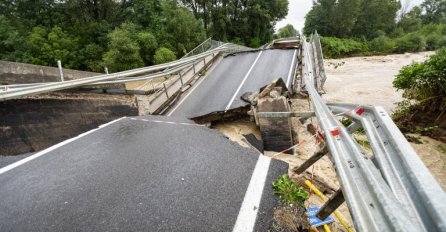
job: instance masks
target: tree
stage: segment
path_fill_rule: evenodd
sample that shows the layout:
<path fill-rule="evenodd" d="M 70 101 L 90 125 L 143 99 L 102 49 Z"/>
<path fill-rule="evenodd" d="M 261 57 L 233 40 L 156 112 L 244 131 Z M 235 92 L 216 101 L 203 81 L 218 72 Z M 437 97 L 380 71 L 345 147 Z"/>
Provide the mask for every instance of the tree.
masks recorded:
<path fill-rule="evenodd" d="M 404 32 L 412 32 L 420 29 L 422 25 L 421 14 L 421 8 L 417 6 L 416 5 L 413 9 L 406 14 L 402 15 L 400 21 L 398 22 L 398 26 L 404 30 Z"/>
<path fill-rule="evenodd" d="M 277 35 L 276 33 L 277 38 L 282 38 L 293 37 L 297 36 L 298 32 L 291 24 L 287 24 L 287 25 L 279 29 Z"/>
<path fill-rule="evenodd" d="M 388 32 L 392 31 L 396 26 L 395 18 L 398 10 L 401 6 L 399 0 L 316 0 L 312 8 L 306 16 L 304 34 L 310 34 L 316 29 L 321 35 L 339 37 L 343 38 L 348 37 L 364 37 L 372 39 L 377 36 L 377 32 L 381 31 Z"/>
<path fill-rule="evenodd" d="M 155 52 L 158 47 L 158 43 L 155 37 L 152 33 L 146 31 L 142 31 L 137 34 L 137 40 L 139 44 L 140 48 L 140 53 L 141 57 L 146 65 L 150 65 L 153 64 L 153 56 Z"/>
<path fill-rule="evenodd" d="M 392 32 L 396 27 L 396 19 L 397 13 L 401 6 L 400 2 L 397 0 L 370 0 L 366 1 L 362 1 L 360 13 L 354 28 L 353 33 L 357 36 L 363 36 L 369 39 L 372 39 L 380 35 L 376 32 L 382 31 L 388 33 Z"/>
<path fill-rule="evenodd" d="M 154 63 L 156 64 L 160 64 L 170 62 L 175 60 L 176 58 L 175 53 L 167 48 L 162 47 L 158 49 L 157 50 L 154 56 Z"/>
<path fill-rule="evenodd" d="M 161 23 L 158 32 L 159 41 L 161 46 L 166 47 L 175 52 L 177 56 L 182 56 L 199 44 L 204 41 L 206 37 L 202 21 L 195 18 L 194 14 L 185 7 L 178 7 L 175 3 L 169 2 L 165 2 L 163 6 L 163 12 L 161 16 Z"/>
<path fill-rule="evenodd" d="M 78 68 L 78 60 L 81 58 L 77 52 L 78 45 L 77 40 L 65 33 L 60 27 L 56 26 L 50 30 L 52 31 L 48 31 L 44 28 L 40 27 L 34 27 L 27 39 L 26 47 L 26 51 L 22 59 L 24 62 L 49 66 L 54 66 L 58 60 L 61 60 L 66 68 Z"/>
<path fill-rule="evenodd" d="M 317 30 L 320 34 L 328 36 L 345 37 L 349 37 L 352 35 L 352 31 L 357 21 L 358 16 L 360 12 L 360 0 L 319 0 L 315 1 L 311 10 L 306 16 L 305 26 L 304 29 L 304 33 L 308 35 Z"/>
<path fill-rule="evenodd" d="M 136 30 L 136 25 L 131 23 L 125 23 L 121 25 L 121 27 L 117 28 L 110 33 L 109 36 L 110 43 L 109 44 L 109 50 L 105 53 L 103 57 L 103 61 L 110 71 L 114 72 L 127 70 L 143 66 L 143 61 L 140 55 L 140 47 L 134 35 Z"/>
<path fill-rule="evenodd" d="M 238 0 L 181 0 L 182 3 L 193 11 L 196 17 L 201 18 L 204 23 L 204 27 L 207 31 L 209 35 L 216 39 L 224 41 L 233 41 L 238 43 L 249 44 L 259 41 L 260 44 L 268 42 L 274 33 L 274 27 L 276 22 L 282 19 L 287 15 L 288 9 L 288 0 L 273 0 L 269 1 L 259 0 L 246 0 L 242 1 Z"/>
<path fill-rule="evenodd" d="M 446 23 L 446 0 L 426 0 L 421 4 L 421 8 L 424 14 L 422 16 L 423 22 L 424 24 L 435 23 Z"/>

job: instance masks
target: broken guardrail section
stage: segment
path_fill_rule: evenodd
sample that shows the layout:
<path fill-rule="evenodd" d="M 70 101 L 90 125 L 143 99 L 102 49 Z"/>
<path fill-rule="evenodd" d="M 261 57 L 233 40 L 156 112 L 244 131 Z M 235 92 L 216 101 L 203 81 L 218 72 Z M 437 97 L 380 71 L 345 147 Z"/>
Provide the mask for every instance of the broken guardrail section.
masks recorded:
<path fill-rule="evenodd" d="M 299 167 L 295 171 L 302 172 L 326 154 L 330 154 L 336 168 L 337 174 L 341 184 L 341 188 L 319 211 L 317 215 L 321 218 L 325 218 L 333 212 L 345 199 L 352 215 L 356 229 L 360 231 L 446 231 L 446 195 L 386 112 L 380 107 L 331 104 L 329 108 L 322 99 L 319 91 L 324 78 L 315 69 L 315 62 L 319 67 L 318 56 L 317 34 L 315 34 L 309 44 L 304 37 L 302 41 L 304 69 L 302 75 L 302 85 L 309 95 L 313 108 L 326 142 L 326 148 L 321 149 Z M 373 156 L 369 157 L 352 137 L 352 133 L 361 127 L 365 130 L 373 152 Z M 355 122 L 347 128 L 342 125 L 336 117 L 344 115 Z"/>

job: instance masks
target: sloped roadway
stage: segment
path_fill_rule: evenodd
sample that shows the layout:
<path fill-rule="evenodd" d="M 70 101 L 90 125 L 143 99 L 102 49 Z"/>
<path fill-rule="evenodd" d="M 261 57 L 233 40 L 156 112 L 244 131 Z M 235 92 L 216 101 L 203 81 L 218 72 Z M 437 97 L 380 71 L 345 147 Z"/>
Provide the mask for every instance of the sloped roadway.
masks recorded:
<path fill-rule="evenodd" d="M 206 76 L 204 77 L 188 92 L 179 101 L 167 114 L 169 116 L 180 116 L 190 118 L 206 115 L 213 112 L 222 112 L 247 105 L 240 97 L 247 92 L 256 92 L 262 87 L 270 83 L 274 80 L 280 78 L 290 87 L 293 74 L 296 62 L 297 49 L 271 49 L 261 51 L 240 53 L 226 57 Z"/>

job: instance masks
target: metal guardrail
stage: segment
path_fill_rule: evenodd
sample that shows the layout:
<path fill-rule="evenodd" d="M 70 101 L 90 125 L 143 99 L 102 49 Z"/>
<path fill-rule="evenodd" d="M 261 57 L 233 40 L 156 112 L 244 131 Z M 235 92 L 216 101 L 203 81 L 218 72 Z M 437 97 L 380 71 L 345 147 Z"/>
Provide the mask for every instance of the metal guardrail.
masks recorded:
<path fill-rule="evenodd" d="M 180 70 L 188 65 L 191 65 L 198 60 L 200 60 L 209 55 L 216 54 L 238 51 L 252 50 L 249 48 L 232 44 L 219 42 L 220 46 L 207 51 L 171 62 L 163 64 L 140 68 L 116 73 L 100 75 L 96 76 L 61 82 L 41 83 L 37 83 L 34 85 L 21 86 L 17 85 L 8 91 L 0 92 L 0 101 L 5 100 L 43 93 L 67 89 L 88 85 L 134 82 L 135 81 L 148 80 L 173 74 L 176 71 Z"/>
<path fill-rule="evenodd" d="M 369 158 L 359 145 L 352 137 L 349 130 L 342 125 L 323 101 L 315 87 L 315 77 L 313 71 L 312 47 L 304 38 L 303 45 L 305 60 L 305 73 L 303 77 L 305 88 L 308 92 L 317 118 L 325 136 L 326 144 L 332 156 L 341 185 L 342 191 L 353 218 L 355 226 L 358 231 L 445 231 L 445 220 L 444 193 L 438 186 L 435 181 L 430 178 L 427 171 L 420 167 L 420 163 L 412 158 L 417 154 L 411 155 L 400 160 L 401 167 L 391 171 L 397 172 L 392 176 L 383 174 L 383 166 L 375 165 L 375 161 Z M 378 135 L 373 135 L 372 140 L 387 140 L 387 144 L 393 143 L 400 149 L 404 149 L 404 139 L 394 135 L 398 129 L 387 121 L 386 126 Z M 400 190 L 407 191 L 405 195 L 401 196 L 397 188 L 393 188 L 388 184 L 394 182 L 395 175 L 404 180 Z M 405 199 L 413 199 L 414 208 L 409 206 L 413 203 L 404 202 Z M 407 150 L 401 150 L 400 158 L 406 155 Z M 437 191 L 440 196 L 435 196 L 428 191 Z M 419 183 L 426 178 L 429 184 Z M 418 170 L 422 170 L 420 177 L 416 177 Z M 350 110 L 352 115 L 358 113 Z M 396 164 L 394 161 L 386 164 Z M 410 169 L 403 172 L 403 168 Z M 416 187 L 422 184 L 421 189 Z M 374 141 L 371 146 L 376 146 Z M 412 194 L 416 196 L 406 197 Z"/>
<path fill-rule="evenodd" d="M 425 231 L 446 231 L 446 205 L 444 202 L 446 195 L 442 189 L 429 171 L 425 166 L 409 143 L 382 107 L 364 106 L 345 104 L 329 104 L 329 106 L 335 113 L 339 113 L 359 124 L 364 128 L 366 134 L 374 155 L 374 162 L 394 194 L 407 212 L 414 223 L 417 223 L 419 228 L 424 228 Z M 361 115 L 352 113 L 357 108 L 365 109 Z"/>
<path fill-rule="evenodd" d="M 322 47 L 319 35 L 318 34 L 316 30 L 312 35 L 311 39 L 314 51 L 314 58 L 316 65 L 317 63 L 316 70 L 316 75 L 318 76 L 319 82 L 318 84 L 317 82 L 318 88 L 321 92 L 327 78 L 325 71 L 323 54 Z"/>
<path fill-rule="evenodd" d="M 212 40 L 212 38 L 209 38 L 199 45 L 182 57 L 183 58 L 188 57 L 208 51 L 216 48 L 221 46 L 225 44 L 224 42 Z"/>

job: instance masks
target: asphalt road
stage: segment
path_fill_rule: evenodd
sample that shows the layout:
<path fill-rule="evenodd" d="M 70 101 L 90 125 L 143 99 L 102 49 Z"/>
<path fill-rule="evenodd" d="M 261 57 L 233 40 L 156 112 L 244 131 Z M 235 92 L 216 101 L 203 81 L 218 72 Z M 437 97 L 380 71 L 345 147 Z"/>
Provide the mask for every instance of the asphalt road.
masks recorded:
<path fill-rule="evenodd" d="M 282 78 L 289 86 L 291 81 L 290 72 L 296 61 L 292 55 L 296 56 L 297 50 L 272 49 L 254 52 L 242 53 L 226 57 L 206 76 L 182 97 L 178 103 L 168 113 L 169 116 L 180 116 L 190 118 L 206 115 L 213 112 L 221 112 L 247 105 L 240 97 L 247 92 L 256 92 L 262 87 L 270 83 L 275 79 Z"/>
<path fill-rule="evenodd" d="M 259 231 L 266 231 L 271 223 L 272 210 L 278 199 L 272 193 L 271 181 L 287 171 L 287 164 L 261 156 L 255 151 L 242 147 L 227 139 L 222 134 L 184 119 L 173 117 L 146 116 L 148 117 L 124 118 L 37 153 L 9 166 L 0 169 L 0 231 L 232 231 L 252 231 L 252 227 Z"/>

